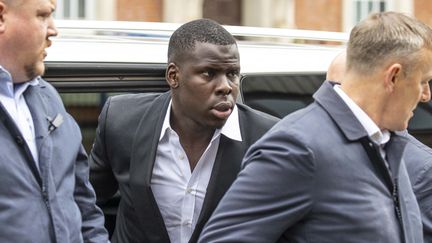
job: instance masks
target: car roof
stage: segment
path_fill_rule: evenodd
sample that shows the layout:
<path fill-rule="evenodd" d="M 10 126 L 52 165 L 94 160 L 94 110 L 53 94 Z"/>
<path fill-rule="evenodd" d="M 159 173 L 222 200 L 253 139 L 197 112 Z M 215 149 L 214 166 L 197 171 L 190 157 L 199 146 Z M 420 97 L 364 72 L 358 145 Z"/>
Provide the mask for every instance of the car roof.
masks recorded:
<path fill-rule="evenodd" d="M 108 21 L 58 20 L 56 23 L 59 30 L 59 35 L 53 39 L 53 45 L 47 50 L 48 54 L 45 62 L 50 63 L 73 62 L 80 63 L 120 63 L 143 64 L 159 64 L 166 65 L 167 57 L 167 49 L 169 38 L 173 31 L 178 28 L 181 24 L 140 22 Z M 241 70 L 242 74 L 267 73 L 308 73 L 315 72 L 320 73 L 325 72 L 332 59 L 345 48 L 345 44 L 348 37 L 347 33 L 287 29 L 230 26 L 223 26 L 238 39 L 238 45 L 240 54 Z"/>

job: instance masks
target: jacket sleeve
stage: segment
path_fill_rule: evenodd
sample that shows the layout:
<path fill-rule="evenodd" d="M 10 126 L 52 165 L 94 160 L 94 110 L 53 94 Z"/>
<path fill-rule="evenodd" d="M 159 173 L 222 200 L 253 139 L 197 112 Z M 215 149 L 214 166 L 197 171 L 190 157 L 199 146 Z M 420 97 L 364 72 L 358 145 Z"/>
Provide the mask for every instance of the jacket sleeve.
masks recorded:
<path fill-rule="evenodd" d="M 118 183 L 112 171 L 110 164 L 109 157 L 107 153 L 105 135 L 105 130 L 107 119 L 107 114 L 110 106 L 111 98 L 109 98 L 105 104 L 103 108 L 99 117 L 99 121 L 98 126 L 96 131 L 96 135 L 90 155 L 89 161 L 90 165 L 90 180 L 95 190 L 98 202 L 104 202 L 108 200 L 117 192 L 118 188 Z"/>
<path fill-rule="evenodd" d="M 76 166 L 76 182 L 74 194 L 75 200 L 80 210 L 82 218 L 82 228 L 81 228 L 83 239 L 85 243 L 97 243 L 108 242 L 108 233 L 104 226 L 104 217 L 102 211 L 96 205 L 96 198 L 95 193 L 92 186 L 89 181 L 89 168 L 87 156 L 85 151 L 83 147 L 81 146 L 79 153 L 77 157 Z"/>
<path fill-rule="evenodd" d="M 280 129 L 273 129 L 249 149 L 243 161 L 243 168 L 231 187 L 222 199 L 215 211 L 206 225 L 199 240 L 200 243 L 209 242 L 275 242 L 293 225 L 304 217 L 312 207 L 312 189 L 314 185 L 314 160 L 312 152 L 298 139 L 294 138 Z"/>
<path fill-rule="evenodd" d="M 422 169 L 416 176 L 415 182 L 412 186 L 418 202 L 420 208 L 422 219 L 423 228 L 424 234 L 424 243 L 432 243 L 432 162 L 426 164 Z"/>

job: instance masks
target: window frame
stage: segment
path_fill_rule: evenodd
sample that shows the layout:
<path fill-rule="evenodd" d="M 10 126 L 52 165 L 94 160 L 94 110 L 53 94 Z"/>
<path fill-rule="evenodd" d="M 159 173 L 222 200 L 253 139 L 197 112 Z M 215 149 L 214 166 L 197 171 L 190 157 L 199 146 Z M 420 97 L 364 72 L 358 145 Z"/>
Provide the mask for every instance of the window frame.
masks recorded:
<path fill-rule="evenodd" d="M 95 8 L 96 0 L 57 0 L 57 7 L 55 13 L 55 18 L 58 19 L 94 19 L 95 15 Z M 80 16 L 80 10 L 81 6 L 83 9 L 83 16 Z"/>
<path fill-rule="evenodd" d="M 350 32 L 353 27 L 358 23 L 355 16 L 356 8 L 356 2 L 364 2 L 365 5 L 371 2 L 376 2 L 378 3 L 382 1 L 385 3 L 385 11 L 399 11 L 403 12 L 407 14 L 413 14 L 413 0 L 343 0 L 342 4 L 343 14 L 343 32 Z M 366 13 L 365 16 L 361 16 L 357 19 L 365 18 L 367 15 Z M 375 12 L 373 10 L 367 13 Z M 366 5 L 365 10 L 368 7 Z M 374 5 L 378 6 L 379 4 Z"/>

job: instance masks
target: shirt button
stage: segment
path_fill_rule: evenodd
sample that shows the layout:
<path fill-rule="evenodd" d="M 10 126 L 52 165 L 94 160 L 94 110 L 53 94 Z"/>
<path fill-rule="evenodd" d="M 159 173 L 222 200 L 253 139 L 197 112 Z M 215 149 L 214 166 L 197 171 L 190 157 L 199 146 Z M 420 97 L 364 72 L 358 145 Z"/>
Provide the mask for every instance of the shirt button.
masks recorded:
<path fill-rule="evenodd" d="M 189 187 L 186 189 L 187 194 L 188 193 L 192 193 L 193 189 Z"/>
<path fill-rule="evenodd" d="M 182 154 L 180 154 L 179 157 L 180 160 L 182 160 L 186 157 Z"/>
<path fill-rule="evenodd" d="M 183 224 L 189 226 L 191 225 L 191 221 L 190 220 L 186 220 L 186 222 L 185 220 Z"/>

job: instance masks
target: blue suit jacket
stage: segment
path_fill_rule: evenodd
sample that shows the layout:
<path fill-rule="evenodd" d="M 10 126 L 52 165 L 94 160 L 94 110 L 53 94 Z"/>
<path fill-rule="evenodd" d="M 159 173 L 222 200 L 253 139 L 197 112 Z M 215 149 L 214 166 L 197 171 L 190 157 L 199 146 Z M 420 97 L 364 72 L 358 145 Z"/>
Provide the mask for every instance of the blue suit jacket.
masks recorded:
<path fill-rule="evenodd" d="M 107 233 L 103 226 L 104 222 L 102 212 L 95 205 L 95 194 L 88 180 L 89 173 L 87 156 L 81 144 L 81 137 L 79 128 L 71 116 L 66 111 L 58 94 L 51 85 L 41 79 L 38 86 L 29 86 L 24 94 L 34 122 L 40 169 L 35 166 L 35 162 L 27 146 L 14 122 L 1 105 L 0 128 L 0 220 L 0 242 L 65 243 L 96 242 L 108 242 Z M 64 117 L 64 121 L 50 132 L 48 131 L 49 121 L 59 114 Z"/>
<path fill-rule="evenodd" d="M 387 147 L 388 162 L 391 169 L 390 175 L 375 145 L 369 142 L 367 133 L 348 107 L 334 90 L 331 83 L 325 82 L 314 96 L 315 102 L 306 108 L 287 116 L 252 146 L 246 154 L 243 164 L 243 168 L 238 177 L 221 201 L 203 230 L 199 242 L 298 242 L 344 242 L 419 243 L 423 242 L 419 208 L 412 190 L 402 156 L 407 139 L 396 134 L 392 135 Z M 395 209 L 399 203 L 400 221 Z M 398 188 L 398 193 L 393 197 L 394 188 Z"/>
<path fill-rule="evenodd" d="M 405 150 L 404 155 L 407 169 L 415 195 L 418 201 L 422 217 L 424 236 L 425 243 L 432 243 L 432 149 L 423 144 L 407 133 L 406 135 L 409 141 Z"/>

